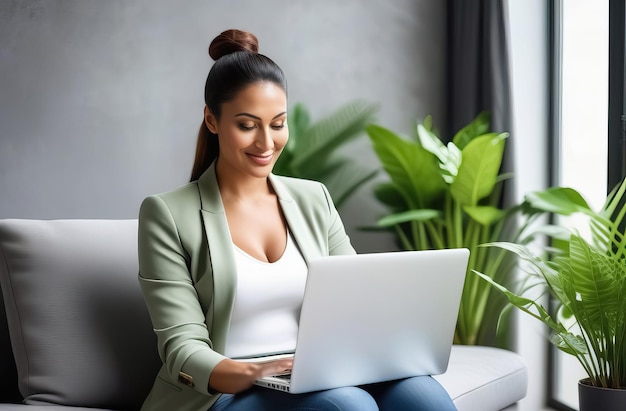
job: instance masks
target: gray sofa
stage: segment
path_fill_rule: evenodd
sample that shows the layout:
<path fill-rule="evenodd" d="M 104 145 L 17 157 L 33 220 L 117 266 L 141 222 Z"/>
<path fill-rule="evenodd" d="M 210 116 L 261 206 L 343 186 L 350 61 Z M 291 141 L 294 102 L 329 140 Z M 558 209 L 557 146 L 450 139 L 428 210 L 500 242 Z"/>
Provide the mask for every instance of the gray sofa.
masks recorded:
<path fill-rule="evenodd" d="M 4 304 L 0 304 L 0 411 L 27 410 L 53 411 L 60 410 L 138 410 L 152 383 L 160 363 L 156 350 L 156 342 L 137 282 L 136 240 L 137 220 L 0 220 L 0 283 Z M 488 347 L 453 346 L 448 372 L 436 377 L 449 392 L 460 411 L 494 411 L 510 407 L 525 396 L 527 381 L 526 368 L 518 355 L 512 352 Z"/>

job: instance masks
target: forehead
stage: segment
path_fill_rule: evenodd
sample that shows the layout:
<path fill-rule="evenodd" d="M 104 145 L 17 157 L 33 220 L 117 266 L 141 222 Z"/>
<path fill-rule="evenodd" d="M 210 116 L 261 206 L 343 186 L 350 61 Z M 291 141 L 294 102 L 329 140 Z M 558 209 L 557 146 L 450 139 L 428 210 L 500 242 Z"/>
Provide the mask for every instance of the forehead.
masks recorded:
<path fill-rule="evenodd" d="M 264 81 L 250 84 L 239 91 L 233 99 L 223 104 L 222 111 L 247 111 L 267 111 L 274 112 L 274 115 L 278 113 L 286 110 L 287 102 L 287 97 L 285 91 L 279 86 L 272 82 Z"/>

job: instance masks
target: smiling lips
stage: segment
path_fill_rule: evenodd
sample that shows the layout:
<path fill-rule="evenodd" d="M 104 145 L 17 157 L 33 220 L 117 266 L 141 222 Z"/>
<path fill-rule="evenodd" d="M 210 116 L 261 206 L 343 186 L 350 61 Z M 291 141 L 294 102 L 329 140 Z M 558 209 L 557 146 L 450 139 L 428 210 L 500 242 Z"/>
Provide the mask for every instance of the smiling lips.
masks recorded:
<path fill-rule="evenodd" d="M 259 165 L 263 166 L 267 165 L 271 163 L 273 157 L 273 153 L 271 153 L 267 155 L 263 155 L 248 153 L 246 153 L 249 158 L 255 163 Z"/>

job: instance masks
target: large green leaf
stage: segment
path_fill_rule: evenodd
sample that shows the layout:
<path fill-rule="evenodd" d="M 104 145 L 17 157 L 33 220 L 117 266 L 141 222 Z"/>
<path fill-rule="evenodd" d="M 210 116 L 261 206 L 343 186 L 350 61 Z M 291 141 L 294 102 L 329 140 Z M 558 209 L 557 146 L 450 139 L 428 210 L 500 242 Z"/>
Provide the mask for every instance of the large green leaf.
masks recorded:
<path fill-rule="evenodd" d="M 404 197 L 411 208 L 425 208 L 439 197 L 445 188 L 445 183 L 439 171 L 435 156 L 416 143 L 404 139 L 387 129 L 376 125 L 370 125 L 366 129 L 376 153 L 384 168 L 391 180 Z"/>
<path fill-rule="evenodd" d="M 295 172 L 292 167 L 295 156 L 297 156 L 297 142 L 300 141 L 308 128 L 310 123 L 310 118 L 307 110 L 301 103 L 297 103 L 291 110 L 288 116 L 289 139 L 273 169 L 274 173 L 279 175 L 296 176 Z"/>
<path fill-rule="evenodd" d="M 415 221 L 425 221 L 440 217 L 441 216 L 441 212 L 437 210 L 425 209 L 421 209 L 417 210 L 410 210 L 398 213 L 388 215 L 378 220 L 377 225 L 384 227 L 388 227 L 408 222 Z"/>
<path fill-rule="evenodd" d="M 440 162 L 446 161 L 447 156 L 446 151 L 447 151 L 445 146 L 443 143 L 432 131 L 422 124 L 418 123 L 416 128 L 418 140 L 422 147 L 433 154 L 439 158 Z"/>
<path fill-rule="evenodd" d="M 293 159 L 293 168 L 309 167 L 314 166 L 319 158 L 324 156 L 330 152 L 334 152 L 337 148 L 348 141 L 357 137 L 364 129 L 366 125 L 372 121 L 373 115 L 376 110 L 375 106 L 359 101 L 355 101 L 345 105 L 321 120 L 313 124 L 308 128 L 303 136 L 299 136 L 297 144 L 298 155 Z"/>
<path fill-rule="evenodd" d="M 593 250 L 587 242 L 577 235 L 572 235 L 570 241 L 569 257 L 566 264 L 561 263 L 560 274 L 563 279 L 564 289 L 569 297 L 570 309 L 582 328 L 591 333 L 596 329 L 604 329 L 604 335 L 612 326 L 607 322 L 614 321 L 619 304 L 616 298 L 617 292 L 616 285 L 612 276 L 611 257 L 605 254 L 600 254 Z"/>
<path fill-rule="evenodd" d="M 466 206 L 462 209 L 473 219 L 483 225 L 487 226 L 492 224 L 501 219 L 506 215 L 506 212 L 496 207 L 490 206 Z"/>
<path fill-rule="evenodd" d="M 442 176 L 448 184 L 451 184 L 456 176 L 462 159 L 461 152 L 455 144 L 451 142 L 446 146 L 431 130 L 422 124 L 417 124 L 417 133 L 418 141 L 422 147 L 437 157 L 439 161 L 439 166 L 442 171 Z"/>
<path fill-rule="evenodd" d="M 491 285 L 505 295 L 511 304 L 526 313 L 539 320 L 549 327 L 555 333 L 551 340 L 552 343 L 565 352 L 576 356 L 583 355 L 587 352 L 586 346 L 582 338 L 571 333 L 564 327 L 562 323 L 552 317 L 552 316 L 546 308 L 535 300 L 513 292 L 498 283 L 488 276 L 473 269 L 473 272 Z"/>
<path fill-rule="evenodd" d="M 588 353 L 587 347 L 584 340 L 581 336 L 570 333 L 558 333 L 556 334 L 552 334 L 549 338 L 550 342 L 554 344 L 558 348 L 564 352 L 568 354 L 576 356 L 583 355 Z"/>
<path fill-rule="evenodd" d="M 604 205 L 599 214 L 611 221 L 614 227 L 621 227 L 623 222 L 626 217 L 626 203 L 624 200 L 626 193 L 626 177 L 621 182 L 614 187 L 608 195 Z"/>
<path fill-rule="evenodd" d="M 320 181 L 324 181 L 328 189 L 332 194 L 333 200 L 336 206 L 342 204 L 360 187 L 373 178 L 380 171 L 377 169 L 369 169 L 359 164 L 355 161 L 342 158 L 337 161 L 330 164 L 326 171 L 328 172 Z"/>
<path fill-rule="evenodd" d="M 543 191 L 534 192 L 530 193 L 525 196 L 527 202 L 533 207 L 542 211 L 554 213 L 562 215 L 570 215 L 579 212 L 586 212 L 591 209 L 585 200 L 577 191 L 570 188 L 562 187 L 554 187 Z"/>
<path fill-rule="evenodd" d="M 473 206 L 477 205 L 479 200 L 491 194 L 495 186 L 501 165 L 506 134 L 495 135 L 491 133 L 472 139 L 465 147 L 462 151 L 462 161 L 456 178 L 450 187 L 450 191 L 455 201 L 462 205 L 468 205 Z"/>
<path fill-rule="evenodd" d="M 393 210 L 405 209 L 408 207 L 408 203 L 400 191 L 397 187 L 393 182 L 384 182 L 379 184 L 374 187 L 374 195 L 379 201 Z"/>
<path fill-rule="evenodd" d="M 543 322 L 555 331 L 560 331 L 560 328 L 557 322 L 553 320 L 547 309 L 535 300 L 515 293 L 498 283 L 490 277 L 473 269 L 472 272 L 487 282 L 492 286 L 504 294 L 511 304 Z"/>
<path fill-rule="evenodd" d="M 612 250 L 616 259 L 622 259 L 626 258 L 626 236 L 624 236 L 624 228 L 626 224 L 626 202 L 625 198 L 626 194 L 626 177 L 608 194 L 605 204 L 601 210 L 596 214 L 591 216 L 591 227 L 594 243 L 600 250 Z"/>
<path fill-rule="evenodd" d="M 533 275 L 541 277 L 553 294 L 557 297 L 559 301 L 567 301 L 568 297 L 563 290 L 560 277 L 559 276 L 559 272 L 552 267 L 549 262 L 537 257 L 527 246 L 510 242 L 494 242 L 483 244 L 482 247 L 498 247 L 514 254 L 522 261 L 527 264 L 527 269 L 533 269 Z"/>
<path fill-rule="evenodd" d="M 286 147 L 291 151 L 297 148 L 296 143 L 302 140 L 302 137 L 306 132 L 310 125 L 310 116 L 308 111 L 302 103 L 297 103 L 288 115 L 288 125 L 290 138 Z"/>
<path fill-rule="evenodd" d="M 489 112 L 483 111 L 468 124 L 458 131 L 455 135 L 452 141 L 459 149 L 463 150 L 467 144 L 475 138 L 482 135 L 486 134 L 489 130 L 491 117 Z"/>

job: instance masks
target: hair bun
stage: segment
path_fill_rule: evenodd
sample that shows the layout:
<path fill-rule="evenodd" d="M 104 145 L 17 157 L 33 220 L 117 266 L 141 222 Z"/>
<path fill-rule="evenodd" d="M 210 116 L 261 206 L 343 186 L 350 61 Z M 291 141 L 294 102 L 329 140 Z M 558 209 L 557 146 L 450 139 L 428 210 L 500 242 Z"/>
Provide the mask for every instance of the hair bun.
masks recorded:
<path fill-rule="evenodd" d="M 247 51 L 255 53 L 258 53 L 258 40 L 256 36 L 249 32 L 234 29 L 230 29 L 223 32 L 212 41 L 209 47 L 209 55 L 215 61 L 228 54 L 240 51 Z"/>

